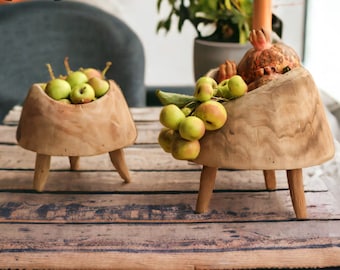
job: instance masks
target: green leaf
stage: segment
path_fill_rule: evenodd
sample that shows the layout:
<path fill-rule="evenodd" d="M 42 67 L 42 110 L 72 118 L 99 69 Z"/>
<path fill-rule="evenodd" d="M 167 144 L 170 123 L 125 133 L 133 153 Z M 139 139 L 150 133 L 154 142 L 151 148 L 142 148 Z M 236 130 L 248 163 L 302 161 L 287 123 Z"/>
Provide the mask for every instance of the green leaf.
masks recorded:
<path fill-rule="evenodd" d="M 201 24 L 212 24 L 216 26 L 216 31 L 208 37 L 202 37 L 203 38 L 208 40 L 223 41 L 228 42 L 229 40 L 233 42 L 238 39 L 240 43 L 246 42 L 251 28 L 253 0 L 169 0 L 165 1 L 161 0 L 157 0 L 157 9 L 159 13 L 162 4 L 167 3 L 170 9 L 170 11 L 165 19 L 160 20 L 157 26 L 157 32 L 161 29 L 170 30 L 174 18 L 178 17 L 177 31 L 181 32 L 186 21 L 190 22 L 195 29 L 199 37 L 201 36 L 198 27 Z M 219 37 L 224 39 L 222 40 L 218 40 Z"/>
<path fill-rule="evenodd" d="M 157 12 L 160 12 L 160 8 L 162 1 L 163 0 L 158 0 L 157 3 Z"/>
<path fill-rule="evenodd" d="M 225 0 L 224 3 L 227 9 L 229 10 L 233 9 L 232 8 L 230 0 Z"/>

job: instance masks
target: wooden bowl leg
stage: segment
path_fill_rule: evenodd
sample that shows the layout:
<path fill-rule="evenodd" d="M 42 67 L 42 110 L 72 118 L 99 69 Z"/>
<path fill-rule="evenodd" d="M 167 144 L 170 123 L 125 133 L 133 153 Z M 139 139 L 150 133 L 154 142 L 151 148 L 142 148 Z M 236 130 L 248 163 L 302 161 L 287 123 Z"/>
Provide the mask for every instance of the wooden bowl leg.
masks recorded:
<path fill-rule="evenodd" d="M 303 177 L 302 170 L 301 168 L 299 169 L 287 170 L 287 176 L 290 193 L 291 198 L 293 206 L 296 216 L 297 219 L 306 219 L 307 217 L 307 212 L 305 198 L 303 182 Z"/>
<path fill-rule="evenodd" d="M 119 149 L 109 152 L 109 154 L 110 158 L 113 165 L 117 170 L 122 179 L 124 179 L 125 183 L 127 183 L 131 182 L 131 180 L 128 168 L 126 164 L 124 153 L 123 149 Z"/>
<path fill-rule="evenodd" d="M 34 175 L 34 179 L 33 186 L 35 190 L 39 192 L 43 191 L 43 190 L 48 178 L 50 166 L 50 162 L 51 156 L 37 153 L 36 156 L 35 170 Z"/>
<path fill-rule="evenodd" d="M 203 213 L 208 211 L 209 206 L 213 191 L 215 183 L 216 176 L 218 168 L 213 167 L 203 166 L 201 173 L 199 190 L 198 197 L 196 205 L 196 213 Z"/>
<path fill-rule="evenodd" d="M 265 181 L 266 189 L 269 190 L 276 190 L 276 181 L 275 170 L 263 170 L 263 173 Z"/>
<path fill-rule="evenodd" d="M 80 166 L 80 161 L 79 163 L 80 157 L 78 156 L 69 156 L 70 165 L 70 169 L 73 170 L 79 170 Z"/>

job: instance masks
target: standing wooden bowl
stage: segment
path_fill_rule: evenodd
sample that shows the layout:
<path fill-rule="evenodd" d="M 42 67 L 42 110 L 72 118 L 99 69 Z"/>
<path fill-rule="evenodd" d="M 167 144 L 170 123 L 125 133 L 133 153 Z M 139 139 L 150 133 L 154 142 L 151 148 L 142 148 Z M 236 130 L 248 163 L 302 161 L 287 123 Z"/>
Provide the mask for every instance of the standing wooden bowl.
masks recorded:
<path fill-rule="evenodd" d="M 225 107 L 228 113 L 228 118 L 226 123 L 221 129 L 207 133 L 201 140 L 201 151 L 195 162 L 203 165 L 198 199 L 196 208 L 196 212 L 205 212 L 208 208 L 214 185 L 217 168 L 256 170 L 264 170 L 267 189 L 275 189 L 275 170 L 287 170 L 287 176 L 294 208 L 297 218 L 306 218 L 306 211 L 302 175 L 302 168 L 321 164 L 334 156 L 334 143 L 332 135 L 319 93 L 311 75 L 307 70 L 302 67 L 292 70 L 237 99 L 225 103 Z"/>
<path fill-rule="evenodd" d="M 51 156 L 69 156 L 72 169 L 78 169 L 79 165 L 79 156 L 89 156 L 101 154 L 108 152 L 112 162 L 121 176 L 126 182 L 130 182 L 129 172 L 126 165 L 123 150 L 123 148 L 134 143 L 137 136 L 137 131 L 126 101 L 119 87 L 114 81 L 110 80 L 110 89 L 105 95 L 98 99 L 89 103 L 83 104 L 66 104 L 50 98 L 38 84 L 33 84 L 24 102 L 22 111 L 17 130 L 17 140 L 20 146 L 26 149 L 37 152 L 34 179 L 34 188 L 38 191 L 42 191 L 47 180 L 49 171 Z"/>

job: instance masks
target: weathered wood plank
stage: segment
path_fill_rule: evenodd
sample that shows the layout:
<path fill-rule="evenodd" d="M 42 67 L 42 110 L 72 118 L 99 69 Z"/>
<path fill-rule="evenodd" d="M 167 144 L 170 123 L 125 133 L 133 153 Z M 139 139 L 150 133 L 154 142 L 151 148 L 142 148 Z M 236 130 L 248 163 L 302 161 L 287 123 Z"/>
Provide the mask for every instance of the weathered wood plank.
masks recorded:
<path fill-rule="evenodd" d="M 13 107 L 4 118 L 2 123 L 0 124 L 11 125 L 17 125 L 20 118 L 21 113 L 22 109 L 22 106 L 18 105 L 17 105 Z"/>
<path fill-rule="evenodd" d="M 127 165 L 131 171 L 145 171 L 152 170 L 159 171 L 166 170 L 170 171 L 179 170 L 201 170 L 201 165 L 191 162 L 174 159 L 169 153 L 166 153 L 157 145 L 145 147 L 136 145 L 124 149 Z M 36 153 L 23 149 L 17 145 L 0 145 L 0 169 L 34 170 Z M 115 170 L 107 153 L 101 155 L 80 157 L 80 170 L 90 171 L 93 170 Z M 70 168 L 68 157 L 52 156 L 51 161 L 51 170 L 69 170 Z M 306 173 L 309 175 L 316 175 L 320 169 L 325 170 L 326 168 L 322 166 L 315 166 L 310 168 L 305 168 Z"/>
<path fill-rule="evenodd" d="M 12 126 L 0 125 L 0 135 L 1 133 L 0 142 L 2 144 L 17 144 L 16 138 L 15 136 L 16 130 L 16 126 Z"/>
<path fill-rule="evenodd" d="M 191 193 L 165 194 L 114 194 L 56 194 L 18 193 L 2 192 L 0 198 L 0 222 L 39 222 L 62 223 L 118 223 L 133 222 L 138 223 L 161 222 L 220 222 L 290 220 L 295 219 L 290 197 L 288 191 L 279 191 L 275 192 L 224 192 L 214 193 L 212 198 L 209 212 L 204 214 L 195 214 L 194 209 L 197 195 Z M 340 203 L 328 192 L 306 193 L 308 219 L 340 219 Z"/>
<path fill-rule="evenodd" d="M 136 122 L 137 134 L 136 144 L 150 144 L 157 143 L 158 135 L 159 132 L 162 127 L 160 123 L 155 121 L 153 122 Z M 0 133 L 1 135 L 0 139 L 0 143 L 7 144 L 17 144 L 16 136 L 16 132 L 17 126 L 0 125 Z"/>
<path fill-rule="evenodd" d="M 7 268 L 14 267 L 34 268 L 60 267 L 76 269 L 85 268 L 92 269 L 217 269 L 267 267 L 282 267 L 286 268 L 295 267 L 318 267 L 337 266 L 340 262 L 340 220 L 330 222 L 322 221 L 288 222 L 272 222 L 264 224 L 259 222 L 239 223 L 170 224 L 149 224 L 145 225 L 133 224 L 113 224 L 109 226 L 98 224 L 69 224 L 65 225 L 57 224 L 0 224 L 0 229 L 3 233 L 1 244 L 0 261 L 6 262 L 3 266 Z"/>
<path fill-rule="evenodd" d="M 199 187 L 200 170 L 192 171 L 130 171 L 132 182 L 128 184 L 123 184 L 123 181 L 116 171 L 82 171 L 78 172 L 66 171 L 51 171 L 46 185 L 44 191 L 49 192 L 63 191 L 74 192 L 162 192 L 177 192 L 181 191 L 192 192 L 197 192 Z M 218 170 L 217 179 L 215 185 L 215 191 L 231 190 L 256 191 L 266 190 L 262 171 L 236 171 Z M 33 185 L 33 170 L 27 171 L 7 170 L 3 170 L 0 175 L 0 191 L 14 191 L 23 190 L 32 191 Z M 328 189 L 320 177 L 310 177 L 307 172 L 304 175 L 304 189 L 306 192 L 327 191 Z M 276 171 L 277 183 L 277 189 L 288 189 L 287 179 L 285 171 Z"/>
<path fill-rule="evenodd" d="M 20 268 L 29 270 L 38 269 L 108 269 L 115 270 L 128 269 L 132 270 L 136 269 L 145 270 L 205 270 L 210 269 L 214 270 L 241 269 L 263 269 L 267 268 L 272 269 L 317 268 L 335 267 L 339 265 L 340 251 L 339 247 L 331 247 L 327 248 L 295 249 L 272 250 L 237 251 L 213 253 L 139 253 L 95 252 L 81 252 L 81 251 L 57 253 L 53 252 L 38 252 L 32 253 L 19 251 L 14 253 L 0 253 L 0 259 L 5 262 L 4 267 L 7 269 L 16 269 Z"/>
<path fill-rule="evenodd" d="M 268 223 L 268 227 L 258 222 L 223 224 L 225 223 L 179 224 L 132 224 L 128 227 L 124 224 L 113 224 L 109 226 L 99 224 L 0 224 L 1 231 L 4 232 L 0 245 L 2 252 L 12 252 L 20 249 L 29 252 L 36 251 L 71 251 L 76 248 L 80 251 L 87 251 L 146 252 L 162 252 L 166 251 L 189 252 L 220 252 L 236 250 L 274 249 L 281 250 L 287 248 L 309 248 L 333 246 L 340 246 L 340 232 L 337 228 L 340 224 L 339 220 L 330 222 L 324 221 L 304 221 L 301 226 L 297 226 L 297 222 L 274 222 Z"/>
<path fill-rule="evenodd" d="M 162 125 L 158 121 L 156 122 L 136 122 L 137 134 L 137 138 L 135 144 L 158 144 L 158 138 L 159 132 L 162 128 Z"/>
<path fill-rule="evenodd" d="M 133 118 L 136 122 L 141 121 L 158 121 L 159 119 L 159 115 L 162 108 L 163 107 L 151 107 L 135 108 L 131 107 L 133 108 L 130 108 L 130 111 L 133 116 Z"/>
<path fill-rule="evenodd" d="M 198 169 L 202 166 L 196 164 L 190 163 L 186 161 L 176 160 L 169 154 L 164 152 L 158 145 L 153 146 L 143 147 L 133 146 L 124 148 L 126 158 L 126 162 L 130 170 L 171 170 Z M 31 151 L 26 150 L 17 145 L 0 145 L 0 160 L 1 168 L 6 169 L 34 169 L 36 153 Z M 113 166 L 108 154 L 100 154 L 102 155 L 90 156 L 85 156 L 80 158 L 80 170 L 112 170 Z M 51 170 L 57 169 L 58 170 L 67 170 L 70 168 L 68 157 L 56 156 L 52 156 L 51 161 Z"/>

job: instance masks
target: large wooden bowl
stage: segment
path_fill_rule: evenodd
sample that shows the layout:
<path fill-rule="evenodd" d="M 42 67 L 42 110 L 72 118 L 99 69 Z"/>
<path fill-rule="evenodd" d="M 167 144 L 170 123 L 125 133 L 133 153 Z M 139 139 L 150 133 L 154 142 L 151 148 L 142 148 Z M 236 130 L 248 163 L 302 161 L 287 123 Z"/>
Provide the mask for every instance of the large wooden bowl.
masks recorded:
<path fill-rule="evenodd" d="M 35 171 L 34 184 L 35 189 L 41 191 L 46 181 L 49 168 L 50 156 L 70 156 L 71 169 L 78 169 L 78 157 L 96 155 L 108 152 L 114 165 L 122 177 L 128 183 L 130 179 L 123 155 L 122 148 L 134 143 L 137 136 L 136 128 L 127 104 L 121 90 L 115 82 L 110 79 L 110 89 L 104 96 L 92 102 L 84 104 L 65 104 L 50 98 L 38 84 L 32 85 L 24 102 L 21 116 L 17 130 L 17 140 L 20 146 L 26 149 L 37 153 L 37 159 Z"/>
<path fill-rule="evenodd" d="M 301 168 L 309 167 L 323 163 L 333 157 L 334 153 L 333 138 L 318 90 L 311 75 L 305 68 L 301 67 L 292 70 L 237 99 L 224 103 L 228 113 L 227 122 L 221 129 L 207 133 L 201 140 L 201 151 L 195 162 L 204 165 L 201 177 L 200 193 L 197 204 L 197 212 L 203 212 L 207 210 L 216 173 L 216 168 L 243 169 L 252 170 L 263 170 L 268 181 L 267 185 L 268 189 L 275 189 L 275 184 L 269 177 L 275 177 L 274 170 L 287 170 L 288 180 L 296 213 L 299 218 L 306 217 Z"/>
<path fill-rule="evenodd" d="M 297 68 L 276 79 L 248 93 L 242 97 L 224 104 L 229 115 L 226 124 L 219 130 L 206 133 L 201 142 L 201 152 L 195 162 L 213 167 L 222 167 L 236 169 L 263 169 L 268 170 L 291 169 L 308 167 L 320 164 L 331 158 L 334 154 L 333 137 L 325 113 L 323 104 L 320 98 L 318 90 L 309 72 L 303 68 Z"/>

